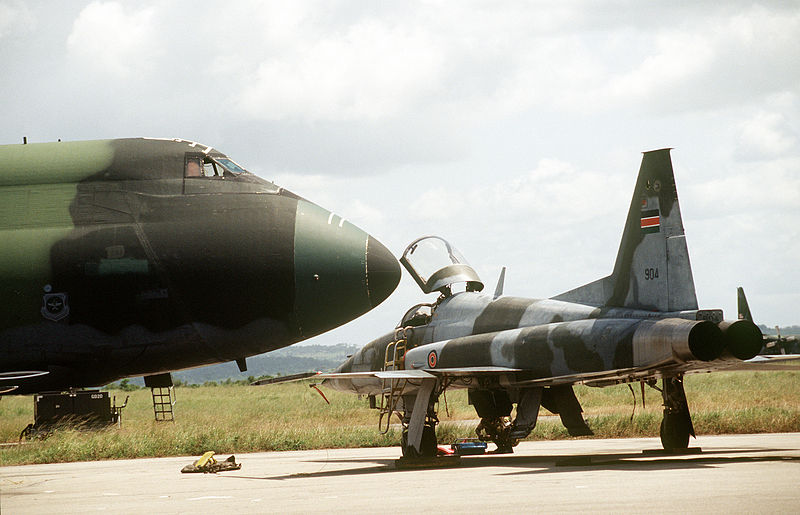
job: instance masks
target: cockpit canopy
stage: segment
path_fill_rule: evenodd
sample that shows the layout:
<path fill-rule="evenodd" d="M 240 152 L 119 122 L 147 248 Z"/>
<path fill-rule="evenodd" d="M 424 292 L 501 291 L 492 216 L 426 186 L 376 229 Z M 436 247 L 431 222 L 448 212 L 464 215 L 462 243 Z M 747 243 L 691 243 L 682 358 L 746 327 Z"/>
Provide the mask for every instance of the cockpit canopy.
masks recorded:
<path fill-rule="evenodd" d="M 456 283 L 466 283 L 466 291 L 480 291 L 485 287 L 476 272 L 467 262 L 458 250 L 440 236 L 426 236 L 413 241 L 404 251 L 400 261 L 421 288 L 424 293 L 438 291 L 446 295 L 450 294 L 452 285 Z"/>

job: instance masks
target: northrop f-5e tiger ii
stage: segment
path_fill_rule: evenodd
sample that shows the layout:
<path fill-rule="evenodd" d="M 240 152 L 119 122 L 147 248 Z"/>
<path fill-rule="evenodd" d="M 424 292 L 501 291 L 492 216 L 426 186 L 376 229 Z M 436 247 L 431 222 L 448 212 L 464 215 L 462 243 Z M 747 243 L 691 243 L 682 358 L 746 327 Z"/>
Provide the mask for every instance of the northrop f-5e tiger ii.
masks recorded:
<path fill-rule="evenodd" d="M 760 330 L 750 320 L 725 321 L 720 309 L 698 309 L 669 148 L 644 153 L 612 275 L 547 299 L 502 297 L 504 269 L 494 293 L 484 293 L 482 280 L 448 241 L 435 236 L 421 237 L 406 248 L 400 260 L 424 293 L 440 293 L 436 302 L 411 307 L 394 331 L 370 342 L 330 374 L 323 374 L 325 384 L 338 390 L 370 396 L 374 408 L 380 403 L 382 430 L 388 431 L 390 418 L 396 413 L 403 423 L 402 448 L 404 456 L 433 456 L 436 452 L 437 399 L 448 388 L 468 388 L 468 398 L 481 420 L 476 431 L 481 440 L 494 442 L 498 452 L 508 452 L 534 429 L 541 405 L 559 415 L 571 435 L 591 434 L 571 385 L 580 383 L 598 387 L 622 383 L 640 382 L 661 390 L 664 407 L 660 436 L 665 449 L 685 449 L 694 431 L 682 382 L 686 373 L 736 368 L 757 355 L 763 342 Z"/>
<path fill-rule="evenodd" d="M 215 148 L 184 140 L 137 138 L 0 146 L 0 393 L 22 394 L 102 385 L 129 376 L 159 377 L 180 369 L 235 360 L 244 371 L 247 357 L 290 345 L 352 320 L 382 302 L 395 288 L 401 275 L 398 261 L 381 243 L 348 221 L 273 183 L 257 177 Z"/>

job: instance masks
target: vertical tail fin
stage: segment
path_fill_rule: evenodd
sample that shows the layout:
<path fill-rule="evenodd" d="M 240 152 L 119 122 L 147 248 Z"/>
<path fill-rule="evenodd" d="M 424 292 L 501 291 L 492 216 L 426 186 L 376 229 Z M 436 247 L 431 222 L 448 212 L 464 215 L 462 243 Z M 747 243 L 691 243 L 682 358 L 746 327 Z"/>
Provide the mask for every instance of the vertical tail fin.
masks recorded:
<path fill-rule="evenodd" d="M 597 306 L 620 307 L 658 311 L 675 311 L 697 309 L 696 295 L 680 212 L 669 148 L 644 153 L 614 268 L 611 275 L 554 297 L 555 299 Z"/>
<path fill-rule="evenodd" d="M 743 320 L 753 321 L 748 302 L 746 298 L 745 293 L 742 286 L 737 288 L 737 297 L 738 319 Z"/>

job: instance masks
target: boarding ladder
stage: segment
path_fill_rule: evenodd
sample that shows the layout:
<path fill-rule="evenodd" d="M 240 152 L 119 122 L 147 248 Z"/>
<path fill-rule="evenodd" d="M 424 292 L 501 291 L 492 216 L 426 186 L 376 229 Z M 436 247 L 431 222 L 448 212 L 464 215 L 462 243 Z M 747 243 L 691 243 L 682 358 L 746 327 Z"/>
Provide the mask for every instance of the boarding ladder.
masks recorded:
<path fill-rule="evenodd" d="M 397 406 L 407 382 L 407 379 L 381 377 L 382 391 L 379 418 L 379 429 L 381 434 L 387 434 L 390 428 L 392 414 L 397 411 Z M 404 369 L 404 361 L 407 341 L 406 334 L 406 328 L 398 327 L 395 331 L 394 340 L 388 344 L 385 350 L 385 356 L 382 371 L 396 370 L 400 370 Z M 384 418 L 386 421 L 385 425 L 383 422 Z"/>
<path fill-rule="evenodd" d="M 157 421 L 174 421 L 173 407 L 176 401 L 174 393 L 173 386 L 168 386 L 166 387 L 151 387 L 155 419 Z"/>

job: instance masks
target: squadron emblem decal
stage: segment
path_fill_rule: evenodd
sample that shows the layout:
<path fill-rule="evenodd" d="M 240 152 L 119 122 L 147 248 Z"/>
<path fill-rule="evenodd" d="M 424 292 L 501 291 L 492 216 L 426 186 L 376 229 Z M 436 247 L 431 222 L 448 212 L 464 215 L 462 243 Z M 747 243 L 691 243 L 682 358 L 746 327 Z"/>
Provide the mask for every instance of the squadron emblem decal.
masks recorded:
<path fill-rule="evenodd" d="M 41 310 L 41 313 L 44 318 L 54 321 L 59 321 L 65 318 L 69 313 L 68 297 L 66 293 L 45 293 L 43 296 L 43 302 Z"/>
<path fill-rule="evenodd" d="M 431 351 L 428 355 L 427 359 L 429 368 L 435 368 L 437 364 L 437 360 L 438 360 L 436 351 Z"/>

